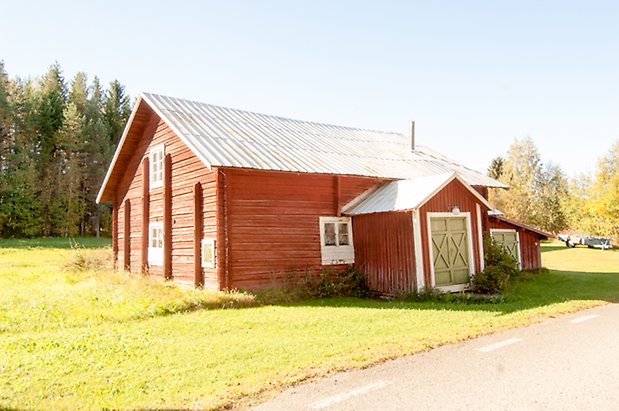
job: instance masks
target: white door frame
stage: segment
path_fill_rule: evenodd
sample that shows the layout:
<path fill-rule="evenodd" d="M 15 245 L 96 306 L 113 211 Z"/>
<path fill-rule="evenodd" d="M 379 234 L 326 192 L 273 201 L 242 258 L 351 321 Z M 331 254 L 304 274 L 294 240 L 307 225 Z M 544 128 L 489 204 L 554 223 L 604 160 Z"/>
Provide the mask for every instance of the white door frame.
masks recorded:
<path fill-rule="evenodd" d="M 492 238 L 492 233 L 496 232 L 500 233 L 501 232 L 507 232 L 511 233 L 515 232 L 516 234 L 518 258 L 519 269 L 522 269 L 522 260 L 521 245 L 518 230 L 514 229 L 490 229 L 490 235 Z"/>
<path fill-rule="evenodd" d="M 447 212 L 428 212 L 427 215 L 427 237 L 430 260 L 431 286 L 435 287 L 439 290 L 447 292 L 461 291 L 465 289 L 469 288 L 470 283 L 451 285 L 453 286 L 436 287 L 436 283 L 434 264 L 434 259 L 432 245 L 432 233 L 431 220 L 433 217 L 442 218 L 460 218 L 465 217 L 467 234 L 469 277 L 472 277 L 475 273 L 475 266 L 472 235 L 471 217 L 470 212 L 461 212 L 458 214 Z"/>
<path fill-rule="evenodd" d="M 414 250 L 415 262 L 416 289 L 418 293 L 422 291 L 426 288 L 425 280 L 425 276 L 423 264 L 423 258 L 422 239 L 420 209 L 416 209 L 412 211 L 413 231 Z"/>

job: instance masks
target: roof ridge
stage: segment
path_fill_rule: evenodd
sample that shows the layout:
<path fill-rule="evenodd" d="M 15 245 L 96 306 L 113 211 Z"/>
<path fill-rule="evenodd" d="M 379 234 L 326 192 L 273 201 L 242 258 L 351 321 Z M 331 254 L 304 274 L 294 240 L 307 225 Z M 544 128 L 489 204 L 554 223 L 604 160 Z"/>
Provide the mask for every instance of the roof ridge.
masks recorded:
<path fill-rule="evenodd" d="M 241 109 L 203 102 L 193 99 L 180 98 L 162 94 L 149 92 L 142 92 L 141 95 L 162 97 L 169 99 L 178 100 L 205 106 L 232 111 L 240 112 L 245 114 L 258 115 L 285 121 L 291 121 L 330 127 L 334 127 L 348 130 L 361 131 L 384 134 L 396 135 L 405 138 L 404 134 L 395 131 L 381 130 L 367 128 L 363 128 L 341 125 L 323 122 L 298 119 L 254 111 L 243 109 Z"/>

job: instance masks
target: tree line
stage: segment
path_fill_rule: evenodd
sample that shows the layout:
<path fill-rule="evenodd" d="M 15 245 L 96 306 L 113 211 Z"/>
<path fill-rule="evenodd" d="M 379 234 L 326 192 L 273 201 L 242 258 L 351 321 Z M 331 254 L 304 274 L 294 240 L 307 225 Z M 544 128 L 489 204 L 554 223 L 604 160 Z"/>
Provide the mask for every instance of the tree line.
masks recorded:
<path fill-rule="evenodd" d="M 9 77 L 3 64 L 0 60 L 0 237 L 68 236 L 110 234 L 111 212 L 108 206 L 96 204 L 96 196 L 104 175 L 131 111 L 131 101 L 122 84 L 115 79 L 105 88 L 96 76 L 90 81 L 85 73 L 77 73 L 68 83 L 64 78 L 61 68 L 57 63 L 51 66 L 45 75 L 37 79 Z"/>
<path fill-rule="evenodd" d="M 85 73 L 79 72 L 67 83 L 58 64 L 52 65 L 44 76 L 36 79 L 10 78 L 0 60 L 0 237 L 68 236 L 109 234 L 111 230 L 111 211 L 108 206 L 96 204 L 96 196 L 116 146 L 131 112 L 131 101 L 122 84 L 115 79 L 105 88 L 96 76 L 90 81 Z M 567 230 L 619 238 L 619 140 L 600 160 L 595 174 L 568 177 L 559 166 L 550 162 L 544 163 L 532 139 L 528 137 L 513 142 L 505 156 L 496 157 L 488 169 L 488 175 L 510 186 L 509 190 L 490 190 L 490 201 L 508 217 L 552 233 Z"/>
<path fill-rule="evenodd" d="M 606 155 L 602 156 L 593 175 L 581 174 L 569 178 L 559 166 L 551 162 L 543 163 L 539 152 L 530 136 L 523 139 L 516 139 L 509 148 L 505 157 L 500 156 L 493 159 L 488 169 L 489 176 L 509 185 L 509 190 L 492 189 L 490 193 L 490 201 L 509 218 L 531 225 L 554 234 L 564 230 L 590 235 L 597 235 L 618 239 L 619 232 L 619 141 L 615 142 Z"/>

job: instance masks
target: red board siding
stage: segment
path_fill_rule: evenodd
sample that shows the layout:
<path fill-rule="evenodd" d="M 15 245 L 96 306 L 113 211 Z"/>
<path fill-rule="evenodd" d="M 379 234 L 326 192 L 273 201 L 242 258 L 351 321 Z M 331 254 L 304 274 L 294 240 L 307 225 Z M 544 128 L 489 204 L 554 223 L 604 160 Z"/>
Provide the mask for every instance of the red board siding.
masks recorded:
<path fill-rule="evenodd" d="M 149 154 L 149 149 L 161 143 L 165 144 L 165 153 L 171 156 L 171 202 L 172 274 L 175 281 L 188 284 L 194 284 L 194 271 L 193 248 L 194 241 L 193 202 L 193 191 L 196 183 L 202 183 L 204 201 L 203 208 L 203 233 L 205 237 L 216 237 L 215 210 L 216 172 L 208 170 L 203 164 L 175 134 L 165 123 L 153 115 L 133 153 L 126 163 L 117 165 L 125 170 L 115 193 L 116 204 L 121 204 L 117 214 L 117 244 L 120 262 L 124 260 L 123 251 L 126 238 L 124 218 L 124 201 L 128 198 L 134 204 L 141 204 L 143 186 L 144 170 L 142 163 Z M 129 238 L 131 242 L 131 273 L 141 273 L 142 230 L 141 230 L 143 207 L 132 207 Z M 163 220 L 163 188 L 150 189 L 149 222 L 158 222 Z M 205 270 L 205 287 L 218 288 L 218 282 L 216 269 Z M 151 266 L 148 270 L 150 275 L 163 276 L 163 267 Z"/>
<path fill-rule="evenodd" d="M 473 188 L 487 200 L 488 200 L 488 187 L 482 186 L 473 186 Z"/>
<path fill-rule="evenodd" d="M 374 179 L 341 176 L 339 180 L 335 176 L 234 169 L 225 169 L 226 201 L 225 213 L 227 221 L 228 288 L 251 289 L 266 288 L 284 280 L 290 273 L 316 273 L 323 268 L 341 270 L 346 266 L 321 266 L 319 222 L 319 216 L 333 216 L 337 211 L 339 200 L 340 206 L 378 182 Z"/>
<path fill-rule="evenodd" d="M 413 237 L 412 212 L 394 212 L 363 215 L 353 217 L 353 237 L 355 248 L 355 267 L 365 274 L 370 289 L 381 293 L 390 294 L 400 291 L 414 291 L 416 282 Z"/>
<path fill-rule="evenodd" d="M 463 184 L 456 180 L 454 180 L 441 190 L 420 209 L 420 220 L 422 243 L 423 264 L 426 283 L 428 287 L 432 284 L 431 279 L 431 265 L 429 248 L 430 240 L 428 234 L 428 212 L 451 212 L 453 206 L 458 206 L 461 213 L 470 212 L 471 228 L 471 236 L 470 240 L 473 244 L 474 268 L 475 273 L 480 271 L 480 251 L 478 237 L 478 220 L 476 206 L 479 203 L 483 221 L 484 214 L 487 214 L 488 208 L 479 201 Z"/>
<path fill-rule="evenodd" d="M 514 229 L 519 233 L 520 247 L 520 252 L 522 263 L 522 269 L 525 270 L 542 268 L 540 244 L 541 237 L 537 234 L 524 228 L 510 224 L 504 221 L 500 221 L 494 218 L 490 217 L 489 222 L 489 229 Z"/>

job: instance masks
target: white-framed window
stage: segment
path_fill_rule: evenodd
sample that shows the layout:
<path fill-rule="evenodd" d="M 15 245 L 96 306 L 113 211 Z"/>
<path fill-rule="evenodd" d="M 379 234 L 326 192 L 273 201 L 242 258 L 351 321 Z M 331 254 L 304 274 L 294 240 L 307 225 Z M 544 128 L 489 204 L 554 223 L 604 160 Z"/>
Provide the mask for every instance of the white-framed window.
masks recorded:
<path fill-rule="evenodd" d="M 202 239 L 202 268 L 215 268 L 216 264 L 215 255 L 215 239 Z"/>
<path fill-rule="evenodd" d="M 352 235 L 352 225 L 350 217 L 319 217 L 320 231 L 322 265 L 345 264 L 354 263 L 354 251 Z"/>
<path fill-rule="evenodd" d="M 150 151 L 149 174 L 149 186 L 151 189 L 158 188 L 163 186 L 164 170 L 164 157 L 165 153 L 163 144 L 160 144 L 151 148 Z"/>
<path fill-rule="evenodd" d="M 149 236 L 148 257 L 148 261 L 149 265 L 154 266 L 163 266 L 163 247 L 164 243 L 163 228 L 163 223 L 159 222 L 149 224 Z"/>

